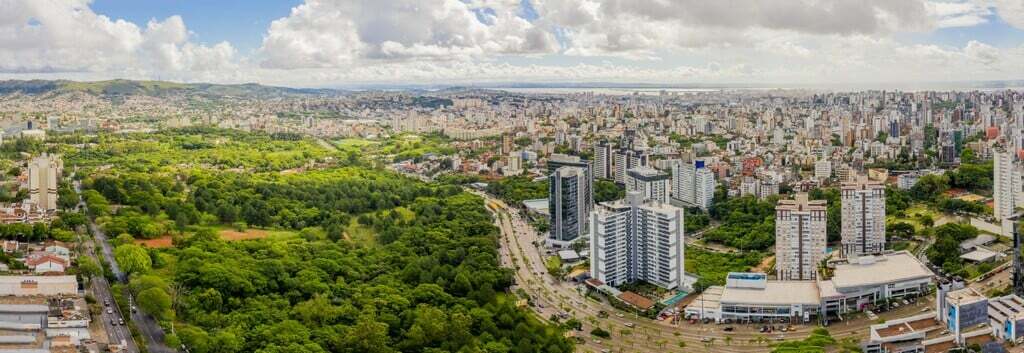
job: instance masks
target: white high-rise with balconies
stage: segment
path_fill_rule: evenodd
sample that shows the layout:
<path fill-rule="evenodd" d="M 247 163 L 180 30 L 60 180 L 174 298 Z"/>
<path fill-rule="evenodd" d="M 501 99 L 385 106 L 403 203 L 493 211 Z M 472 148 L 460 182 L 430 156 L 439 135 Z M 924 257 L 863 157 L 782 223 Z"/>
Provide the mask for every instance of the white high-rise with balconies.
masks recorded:
<path fill-rule="evenodd" d="M 1024 207 L 1024 173 L 1020 164 L 1013 153 L 1002 150 L 997 150 L 993 155 L 994 170 L 993 171 L 993 186 L 994 198 L 993 215 L 997 220 L 1001 221 L 1004 235 L 1012 234 L 1012 225 L 1006 219 L 1015 214 L 1017 208 Z"/>
<path fill-rule="evenodd" d="M 611 145 L 605 141 L 601 141 L 595 146 L 594 163 L 594 179 L 613 179 L 613 162 Z"/>
<path fill-rule="evenodd" d="M 639 192 L 645 200 L 652 200 L 664 203 L 668 202 L 670 186 L 670 179 L 669 175 L 653 168 L 647 167 L 639 167 L 628 170 L 625 188 L 627 192 L 632 191 Z"/>
<path fill-rule="evenodd" d="M 684 210 L 665 203 L 650 200 L 644 201 L 643 196 L 636 192 L 628 192 L 626 199 L 601 204 L 596 207 L 591 216 L 590 264 L 592 277 L 612 286 L 617 286 L 641 280 L 668 289 L 685 289 L 684 254 L 685 241 L 684 236 Z"/>
<path fill-rule="evenodd" d="M 699 160 L 694 162 L 686 162 L 678 163 L 672 167 L 672 197 L 677 200 L 682 202 L 687 205 L 707 210 L 711 205 L 714 195 L 716 183 L 714 173 L 704 166 L 704 161 Z"/>
<path fill-rule="evenodd" d="M 818 278 L 817 268 L 825 256 L 826 246 L 826 200 L 808 200 L 807 194 L 801 193 L 796 195 L 795 200 L 779 200 L 776 209 L 776 243 L 776 270 L 779 280 L 814 280 Z"/>
<path fill-rule="evenodd" d="M 57 156 L 43 154 L 42 156 L 32 159 L 29 163 L 29 199 L 41 209 L 46 210 L 55 210 L 57 207 L 57 185 L 63 165 L 61 159 Z"/>
<path fill-rule="evenodd" d="M 885 248 L 886 222 L 885 186 L 880 182 L 870 180 L 862 176 L 855 181 L 845 182 L 841 185 L 841 233 L 842 255 L 848 258 L 853 258 L 882 252 Z"/>

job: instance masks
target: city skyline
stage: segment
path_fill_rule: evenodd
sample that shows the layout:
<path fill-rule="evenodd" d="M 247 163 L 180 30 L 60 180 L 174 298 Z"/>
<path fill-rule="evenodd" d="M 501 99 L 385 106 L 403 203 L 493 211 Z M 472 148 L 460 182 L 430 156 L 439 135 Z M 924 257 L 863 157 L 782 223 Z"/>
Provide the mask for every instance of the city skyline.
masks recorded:
<path fill-rule="evenodd" d="M 5 0 L 0 25 L 0 79 L 51 79 L 98 80 L 119 78 L 221 83 L 253 82 L 290 87 L 344 87 L 364 85 L 463 85 L 509 83 L 589 83 L 785 87 L 791 86 L 888 88 L 908 83 L 1011 81 L 1024 79 L 1024 2 L 1010 0 L 741 2 L 737 3 L 567 0 L 447 1 L 426 4 L 412 1 L 319 1 L 182 3 L 170 1 L 136 2 L 117 0 Z"/>

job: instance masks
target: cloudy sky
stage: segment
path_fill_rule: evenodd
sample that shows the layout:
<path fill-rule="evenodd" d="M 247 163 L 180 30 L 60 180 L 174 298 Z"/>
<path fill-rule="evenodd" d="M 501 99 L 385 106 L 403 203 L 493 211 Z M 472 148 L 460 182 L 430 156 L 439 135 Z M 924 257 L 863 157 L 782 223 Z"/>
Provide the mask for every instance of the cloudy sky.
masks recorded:
<path fill-rule="evenodd" d="M 332 0 L 0 0 L 0 78 L 64 78 L 86 80 L 121 78 L 229 83 L 246 82 L 305 87 L 342 86 L 365 84 L 457 84 L 505 82 L 602 82 L 698 84 L 735 83 L 766 85 L 803 84 L 824 85 L 1024 79 L 1024 0 Z"/>

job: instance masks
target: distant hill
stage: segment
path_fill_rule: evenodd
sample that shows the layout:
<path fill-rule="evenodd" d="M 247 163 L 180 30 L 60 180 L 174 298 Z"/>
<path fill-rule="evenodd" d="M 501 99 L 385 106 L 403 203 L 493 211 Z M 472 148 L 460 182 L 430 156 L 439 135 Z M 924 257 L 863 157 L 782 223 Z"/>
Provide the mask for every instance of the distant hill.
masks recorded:
<path fill-rule="evenodd" d="M 124 96 L 137 95 L 160 96 L 183 94 L 194 94 L 225 97 L 270 97 L 311 95 L 318 96 L 331 96 L 345 94 L 345 91 L 333 89 L 302 89 L 259 85 L 254 83 L 229 85 L 200 83 L 182 83 L 158 81 L 115 80 L 84 82 L 61 80 L 8 80 L 0 82 L 0 95 L 14 94 L 18 93 L 32 95 L 59 93 L 82 92 L 107 96 Z"/>

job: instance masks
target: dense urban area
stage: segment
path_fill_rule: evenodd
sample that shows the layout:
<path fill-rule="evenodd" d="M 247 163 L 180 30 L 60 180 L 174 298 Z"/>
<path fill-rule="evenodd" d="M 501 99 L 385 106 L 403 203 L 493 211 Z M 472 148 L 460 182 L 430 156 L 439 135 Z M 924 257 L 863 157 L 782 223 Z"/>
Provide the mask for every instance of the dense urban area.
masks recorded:
<path fill-rule="evenodd" d="M 464 88 L 355 91 L 117 80 L 93 82 L 0 80 L 0 352 L 458 352 L 515 353 L 540 352 L 1008 352 L 1024 341 L 1024 270 L 1020 218 L 1024 208 L 1024 92 L 1016 90 L 926 91 L 835 91 L 792 89 L 640 89 L 560 91 Z"/>

